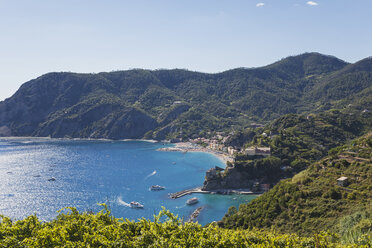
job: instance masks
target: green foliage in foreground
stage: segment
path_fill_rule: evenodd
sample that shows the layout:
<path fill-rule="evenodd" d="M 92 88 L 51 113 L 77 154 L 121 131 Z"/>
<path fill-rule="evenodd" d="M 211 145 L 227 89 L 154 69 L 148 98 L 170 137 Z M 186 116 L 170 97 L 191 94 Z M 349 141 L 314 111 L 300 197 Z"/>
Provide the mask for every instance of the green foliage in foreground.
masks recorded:
<path fill-rule="evenodd" d="M 255 230 L 230 230 L 220 228 L 213 224 L 205 228 L 196 223 L 184 223 L 167 210 L 163 209 L 152 221 L 141 219 L 137 222 L 115 218 L 110 215 L 110 211 L 106 208 L 97 214 L 87 213 L 80 213 L 74 208 L 69 208 L 68 213 L 60 213 L 55 220 L 48 222 L 42 222 L 34 215 L 15 222 L 6 217 L 1 217 L 0 228 L 0 247 L 7 247 L 363 247 L 369 247 L 372 243 L 371 237 L 366 236 L 353 244 L 345 245 L 338 243 L 339 239 L 336 235 L 328 233 L 320 233 L 308 238 L 304 238 L 293 234 L 278 234 L 274 232 L 270 232 Z M 162 217 L 166 217 L 166 221 L 161 221 Z"/>

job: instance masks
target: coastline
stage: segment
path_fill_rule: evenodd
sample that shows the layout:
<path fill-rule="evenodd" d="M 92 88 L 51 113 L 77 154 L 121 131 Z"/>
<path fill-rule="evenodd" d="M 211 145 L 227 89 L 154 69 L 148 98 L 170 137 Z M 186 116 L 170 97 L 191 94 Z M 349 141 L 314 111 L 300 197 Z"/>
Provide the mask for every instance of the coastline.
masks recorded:
<path fill-rule="evenodd" d="M 86 141 L 125 141 L 123 142 L 138 141 L 152 143 L 157 143 L 161 142 L 166 143 L 164 142 L 169 143 L 169 141 L 162 141 L 147 139 L 118 139 L 98 138 L 69 138 L 67 137 L 59 138 L 47 136 L 44 137 L 40 136 L 0 136 L 0 139 L 15 139 L 13 140 L 20 139 L 31 139 L 50 140 L 67 140 Z"/>
<path fill-rule="evenodd" d="M 110 204 L 117 202 L 117 197 L 122 196 L 124 202 L 138 201 L 145 205 L 145 210 L 136 211 L 119 204 L 112 204 L 113 209 L 119 213 L 119 217 L 127 217 L 132 219 L 153 217 L 153 208 L 164 206 L 187 219 L 192 211 L 192 207 L 184 207 L 187 195 L 177 201 L 169 200 L 167 194 L 202 184 L 200 180 L 206 173 L 202 170 L 194 168 L 198 167 L 208 169 L 205 161 L 213 160 L 215 165 L 224 166 L 214 157 L 200 153 L 191 153 L 186 161 L 183 153 L 161 153 L 154 150 L 158 148 L 175 147 L 176 143 L 163 142 L 152 145 L 148 143 L 133 144 L 134 149 L 126 149 L 132 142 L 118 141 L 114 141 L 115 145 L 113 150 L 111 145 L 101 146 L 112 141 L 97 141 L 92 139 L 82 142 L 71 139 L 58 139 L 46 137 L 5 137 L 4 147 L 8 147 L 3 155 L 11 154 L 21 149 L 25 159 L 19 159 L 15 168 L 12 159 L 4 161 L 3 169 L 0 174 L 6 180 L 13 180 L 21 185 L 26 181 L 36 190 L 32 192 L 32 197 L 37 197 L 38 184 L 42 186 L 41 190 L 50 196 L 51 202 L 44 201 L 38 213 L 45 219 L 54 217 L 55 209 L 61 209 L 60 204 L 67 202 L 76 202 L 82 199 L 81 208 L 88 209 L 96 205 L 96 199 L 107 200 Z M 23 206 L 22 202 L 24 192 L 22 186 L 15 189 L 7 187 L 2 190 L 4 201 L 0 205 L 3 209 L 2 213 L 17 218 L 22 211 L 31 211 L 31 205 Z M 203 210 L 202 224 L 221 219 L 227 210 L 227 206 L 244 202 L 243 198 L 238 200 L 228 197 L 219 199 L 217 206 Z M 166 190 L 161 192 L 148 193 L 148 187 L 154 184 L 160 184 L 166 186 Z M 77 193 L 63 195 L 63 200 L 57 192 L 64 183 L 70 186 L 63 188 Z M 207 195 L 193 195 L 200 197 L 200 205 L 208 204 L 208 198 L 203 197 Z M 14 210 L 5 206 L 8 200 L 16 203 Z M 72 184 L 68 184 L 70 180 L 75 182 L 75 177 L 79 172 L 83 177 Z M 91 159 L 90 168 L 86 170 L 86 158 Z M 182 175 L 182 180 L 173 180 L 173 175 Z M 83 199 L 79 193 L 80 189 L 85 189 Z M 157 176 L 145 180 L 146 176 L 153 174 Z M 148 160 L 153 158 L 156 153 L 158 153 L 156 161 Z M 34 157 L 39 162 L 34 165 L 29 161 L 34 161 Z M 176 166 L 171 165 L 172 161 L 178 161 Z M 30 145 L 23 146 L 27 141 L 31 141 Z M 47 181 L 53 177 L 57 181 Z M 127 155 L 132 157 L 135 159 L 127 159 Z M 124 169 L 130 173 L 121 173 Z M 91 180 L 98 182 L 91 185 Z M 40 146 L 37 142 L 46 143 Z M 132 170 L 133 167 L 138 167 L 138 170 Z M 8 192 L 17 195 L 7 195 Z M 80 143 L 76 147 L 75 142 Z M 16 144 L 11 143 L 16 140 Z M 170 160 L 169 157 L 176 158 Z M 138 182 L 142 182 L 139 187 Z"/>
<path fill-rule="evenodd" d="M 190 152 L 199 152 L 208 153 L 213 155 L 219 159 L 225 164 L 229 161 L 229 162 L 233 162 L 233 157 L 230 156 L 224 153 L 206 148 L 202 147 L 199 145 L 189 142 L 178 142 L 177 144 L 176 142 L 174 147 L 170 147 L 160 148 L 156 150 L 159 151 L 164 151 L 181 152 L 185 152 L 183 153 Z"/>
<path fill-rule="evenodd" d="M 28 139 L 51 140 L 66 140 L 89 141 L 122 141 L 126 142 L 137 141 L 152 143 L 163 143 L 174 144 L 174 146 L 172 147 L 159 148 L 157 151 L 163 151 L 182 152 L 186 153 L 187 152 L 200 152 L 212 154 L 225 164 L 229 161 L 229 162 L 233 162 L 233 157 L 232 157 L 225 153 L 207 148 L 201 146 L 190 142 L 183 142 L 171 143 L 168 141 L 162 141 L 146 139 L 121 139 L 117 140 L 101 138 L 59 138 L 45 137 L 23 136 L 3 136 L 5 137 L 0 137 L 0 139 L 9 139 L 13 140 L 22 139 Z"/>

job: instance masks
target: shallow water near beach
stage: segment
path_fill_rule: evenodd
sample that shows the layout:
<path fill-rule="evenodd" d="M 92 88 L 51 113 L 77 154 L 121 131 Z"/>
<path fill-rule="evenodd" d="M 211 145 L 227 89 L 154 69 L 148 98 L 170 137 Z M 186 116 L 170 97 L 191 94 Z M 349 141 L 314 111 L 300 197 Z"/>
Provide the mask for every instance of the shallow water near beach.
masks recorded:
<path fill-rule="evenodd" d="M 57 210 L 71 205 L 81 211 L 92 211 L 96 212 L 102 209 L 97 203 L 106 203 L 115 217 L 121 217 L 135 220 L 144 217 L 152 220 L 154 214 L 158 213 L 163 206 L 186 220 L 196 208 L 203 206 L 204 208 L 198 218 L 199 223 L 204 224 L 221 219 L 230 206 L 238 206 L 255 198 L 255 196 L 193 194 L 176 199 L 169 199 L 168 194 L 202 185 L 206 170 L 217 165 L 223 167 L 225 166 L 218 158 L 208 153 L 192 152 L 185 153 L 156 151 L 157 148 L 169 146 L 169 144 L 134 141 L 67 140 L 31 138 L 0 138 L 0 214 L 16 219 L 20 219 L 35 213 L 41 220 L 50 220 L 57 216 Z M 130 201 L 137 201 L 144 205 L 144 209 L 134 209 L 127 206 Z M 196 205 L 188 206 L 184 203 L 191 197 L 198 197 L 200 201 Z M 158 191 L 149 191 L 149 187 L 156 184 L 166 186 L 166 190 Z M 49 180 L 55 177 L 55 181 Z"/>

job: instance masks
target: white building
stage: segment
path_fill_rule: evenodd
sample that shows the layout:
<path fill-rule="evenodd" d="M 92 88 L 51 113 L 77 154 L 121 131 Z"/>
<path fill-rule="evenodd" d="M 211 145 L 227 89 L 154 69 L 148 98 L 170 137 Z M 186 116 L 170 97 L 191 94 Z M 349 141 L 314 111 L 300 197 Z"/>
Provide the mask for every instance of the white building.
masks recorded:
<path fill-rule="evenodd" d="M 256 156 L 254 155 L 261 156 L 269 156 L 271 155 L 271 151 L 270 147 L 251 147 L 246 149 L 245 148 L 244 154 L 251 156 Z"/>

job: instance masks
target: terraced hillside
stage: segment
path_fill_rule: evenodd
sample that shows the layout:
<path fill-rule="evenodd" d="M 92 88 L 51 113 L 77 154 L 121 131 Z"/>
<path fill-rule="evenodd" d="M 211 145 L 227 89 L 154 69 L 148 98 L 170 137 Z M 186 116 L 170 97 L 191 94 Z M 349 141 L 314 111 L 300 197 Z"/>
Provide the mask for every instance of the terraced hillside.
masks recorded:
<path fill-rule="evenodd" d="M 283 180 L 267 193 L 247 204 L 240 205 L 238 212 L 232 208 L 219 224 L 224 227 L 231 228 L 273 228 L 282 232 L 293 232 L 307 235 L 324 230 L 330 230 L 343 236 L 356 239 L 364 233 L 371 234 L 372 228 L 372 132 L 345 145 L 330 150 L 328 156 L 313 164 L 307 169 L 289 179 Z M 347 177 L 347 186 L 339 186 L 336 180 L 341 177 Z"/>

